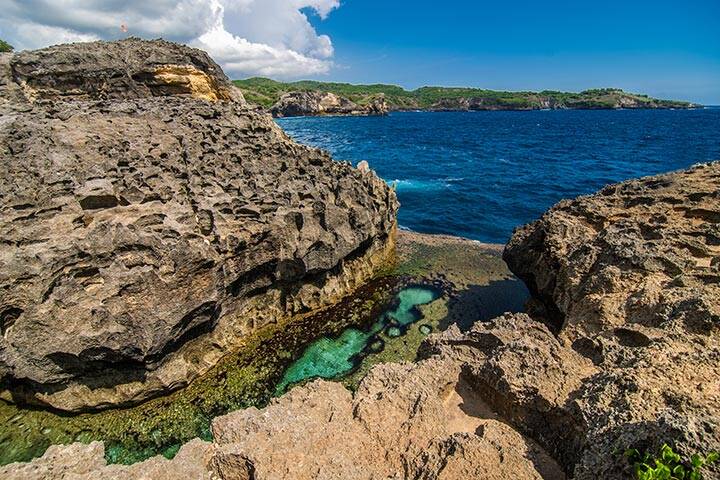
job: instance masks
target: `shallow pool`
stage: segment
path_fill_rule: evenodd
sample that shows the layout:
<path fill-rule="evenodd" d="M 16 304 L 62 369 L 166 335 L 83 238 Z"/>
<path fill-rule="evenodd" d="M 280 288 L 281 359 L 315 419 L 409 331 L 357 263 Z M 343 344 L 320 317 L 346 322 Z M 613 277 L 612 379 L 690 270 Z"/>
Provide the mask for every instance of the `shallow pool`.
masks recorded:
<path fill-rule="evenodd" d="M 385 312 L 368 328 L 364 330 L 353 328 L 344 329 L 339 336 L 334 338 L 326 337 L 320 338 L 309 345 L 300 358 L 290 365 L 276 389 L 276 394 L 282 394 L 290 386 L 312 378 L 336 379 L 351 372 L 359 365 L 368 354 L 381 352 L 387 338 L 398 338 L 405 334 L 407 327 L 422 318 L 422 314 L 416 307 L 420 305 L 427 304 L 439 297 L 440 292 L 433 287 L 421 286 L 411 286 L 403 289 L 397 294 L 389 309 Z M 426 328 L 422 330 L 426 334 L 432 331 Z"/>

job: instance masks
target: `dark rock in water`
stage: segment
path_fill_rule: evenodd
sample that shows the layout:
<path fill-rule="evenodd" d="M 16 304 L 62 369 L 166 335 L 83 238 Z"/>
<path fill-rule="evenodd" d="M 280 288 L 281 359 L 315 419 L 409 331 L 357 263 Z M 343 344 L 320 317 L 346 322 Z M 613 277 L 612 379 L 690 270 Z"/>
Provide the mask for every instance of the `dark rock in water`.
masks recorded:
<path fill-rule="evenodd" d="M 285 94 L 270 108 L 270 113 L 276 117 L 334 115 L 384 115 L 388 113 L 388 107 L 384 96 L 380 96 L 363 105 L 359 105 L 344 97 L 327 92 L 296 91 Z"/>
<path fill-rule="evenodd" d="M 421 333 L 424 335 L 428 335 L 432 332 L 432 328 L 430 325 L 424 324 L 419 327 L 420 334 Z"/>
<path fill-rule="evenodd" d="M 376 353 L 380 352 L 384 349 L 385 345 L 384 341 L 382 339 L 378 339 L 369 344 L 368 348 L 370 352 Z"/>
<path fill-rule="evenodd" d="M 209 368 L 248 333 L 268 323 L 336 301 L 371 276 L 392 254 L 397 201 L 391 189 L 375 175 L 332 160 L 325 152 L 295 144 L 266 116 L 249 108 L 215 63 L 204 52 L 166 42 L 133 40 L 65 45 L 0 57 L 0 162 L 3 172 L 0 182 L 0 328 L 0 375 L 14 400 L 45 404 L 64 410 L 80 410 L 132 403 L 181 386 Z"/>
<path fill-rule="evenodd" d="M 386 328 L 385 332 L 388 337 L 393 338 L 394 338 L 398 337 L 402 335 L 402 331 L 399 327 L 395 326 L 390 326 Z"/>

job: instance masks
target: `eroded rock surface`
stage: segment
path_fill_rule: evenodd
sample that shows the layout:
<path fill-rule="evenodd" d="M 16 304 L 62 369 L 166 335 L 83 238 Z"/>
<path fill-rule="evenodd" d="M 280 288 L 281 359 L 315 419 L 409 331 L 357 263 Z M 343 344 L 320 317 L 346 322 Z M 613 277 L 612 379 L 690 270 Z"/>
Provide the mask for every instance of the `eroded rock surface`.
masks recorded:
<path fill-rule="evenodd" d="M 252 330 L 292 314 L 303 313 L 334 302 L 367 279 L 391 257 L 397 200 L 390 188 L 370 171 L 362 172 L 332 160 L 326 153 L 291 142 L 269 117 L 247 108 L 215 63 L 201 51 L 161 41 L 128 41 L 65 45 L 2 57 L 0 89 L 12 93 L 0 107 L 0 239 L 0 372 L 8 398 L 76 410 L 132 403 L 183 385 L 207 369 Z"/>
<path fill-rule="evenodd" d="M 230 100 L 243 101 L 240 92 L 232 86 L 221 69 L 204 51 L 161 40 L 149 42 L 134 38 L 113 42 L 97 42 L 55 46 L 35 51 L 24 51 L 8 56 L 13 83 L 21 87 L 24 93 L 30 100 L 67 98 L 78 99 L 136 99 L 157 96 L 187 95 L 204 100 Z"/>
<path fill-rule="evenodd" d="M 296 91 L 284 94 L 270 109 L 270 113 L 276 117 L 301 116 L 340 115 L 384 115 L 388 113 L 388 107 L 384 96 L 374 98 L 364 105 L 360 105 L 346 98 L 329 92 Z"/>
<path fill-rule="evenodd" d="M 576 478 L 619 478 L 618 463 L 611 452 L 631 446 L 653 450 L 668 441 L 685 454 L 720 450 L 720 163 L 699 165 L 686 171 L 610 185 L 597 194 L 559 203 L 536 222 L 517 230 L 506 248 L 504 256 L 512 271 L 525 281 L 536 299 L 533 310 L 559 333 L 561 343 L 594 363 L 597 372 L 583 381 L 581 386 L 567 399 L 575 403 L 569 410 L 582 433 L 583 449 L 567 462 L 575 465 Z M 719 478 L 717 471 L 708 478 Z"/>
<path fill-rule="evenodd" d="M 387 364 L 376 366 L 364 380 L 354 395 L 338 383 L 318 380 L 294 389 L 262 410 L 251 408 L 217 418 L 213 423 L 213 445 L 196 440 L 186 445 L 172 462 L 159 457 L 132 466 L 106 465 L 99 444 L 53 447 L 41 458 L 26 464 L 14 464 L 0 468 L 2 478 L 59 478 L 63 472 L 70 478 L 141 478 L 160 467 L 165 471 L 156 478 L 204 478 L 272 480 L 342 480 L 398 479 L 455 480 L 463 478 L 503 479 L 508 478 L 538 479 L 564 479 L 562 470 L 543 449 L 499 419 L 463 379 L 460 364 L 449 358 L 434 358 L 415 364 Z"/>

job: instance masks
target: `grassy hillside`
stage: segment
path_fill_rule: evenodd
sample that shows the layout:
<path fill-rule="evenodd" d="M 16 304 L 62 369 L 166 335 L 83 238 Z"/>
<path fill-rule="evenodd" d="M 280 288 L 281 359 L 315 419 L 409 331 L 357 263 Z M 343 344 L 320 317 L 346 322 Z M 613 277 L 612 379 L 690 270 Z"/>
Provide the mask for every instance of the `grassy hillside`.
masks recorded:
<path fill-rule="evenodd" d="M 346 97 L 358 104 L 365 104 L 378 95 L 384 94 L 391 110 L 420 109 L 461 109 L 463 99 L 472 99 L 483 108 L 512 109 L 546 108 L 549 102 L 553 107 L 568 108 L 614 108 L 625 104 L 651 108 L 689 108 L 691 104 L 684 102 L 654 99 L 645 95 L 627 93 L 617 89 L 594 89 L 577 93 L 553 91 L 531 92 L 512 92 L 467 88 L 441 87 L 424 87 L 411 91 L 406 90 L 398 86 L 381 84 L 359 85 L 313 81 L 301 81 L 288 83 L 278 82 L 270 79 L 257 77 L 244 80 L 234 80 L 235 85 L 240 88 L 248 101 L 267 108 L 274 104 L 283 94 L 292 91 L 316 91 L 329 92 Z"/>

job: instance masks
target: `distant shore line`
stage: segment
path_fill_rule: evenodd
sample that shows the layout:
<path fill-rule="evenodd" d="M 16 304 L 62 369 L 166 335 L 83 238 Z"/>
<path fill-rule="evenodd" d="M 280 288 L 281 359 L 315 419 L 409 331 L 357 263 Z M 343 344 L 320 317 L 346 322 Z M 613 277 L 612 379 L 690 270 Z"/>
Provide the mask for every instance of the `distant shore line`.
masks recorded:
<path fill-rule="evenodd" d="M 453 87 L 424 87 L 409 91 L 399 86 L 382 84 L 366 85 L 311 81 L 303 81 L 287 83 L 265 78 L 251 78 L 232 82 L 242 93 L 248 103 L 257 105 L 277 117 L 296 116 L 310 116 L 334 114 L 347 115 L 383 115 L 393 111 L 517 111 L 577 109 L 583 110 L 636 109 L 696 109 L 704 106 L 691 102 L 659 99 L 643 94 L 633 93 L 616 88 L 598 88 L 575 92 L 544 90 L 539 92 L 527 91 L 499 91 L 475 88 Z"/>
<path fill-rule="evenodd" d="M 416 109 L 391 110 L 384 114 L 358 113 L 329 113 L 275 116 L 274 117 L 280 119 L 298 119 L 312 117 L 332 118 L 337 117 L 381 117 L 396 113 L 474 113 L 497 112 L 539 112 L 582 111 L 655 111 L 659 110 L 666 111 L 692 111 L 720 109 L 720 105 L 699 105 L 685 108 L 663 107 L 609 108 L 561 108 L 529 109 L 508 109 L 454 110 Z"/>

